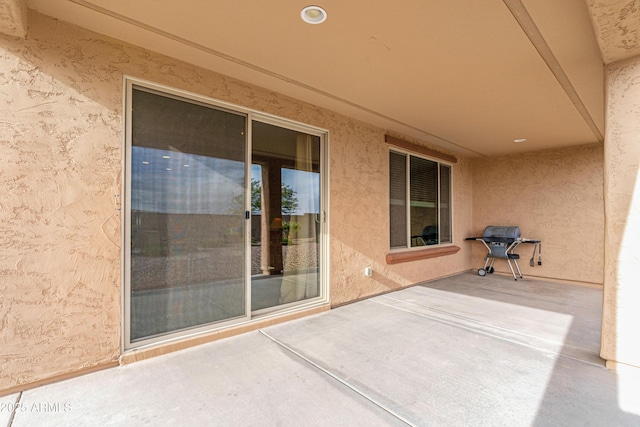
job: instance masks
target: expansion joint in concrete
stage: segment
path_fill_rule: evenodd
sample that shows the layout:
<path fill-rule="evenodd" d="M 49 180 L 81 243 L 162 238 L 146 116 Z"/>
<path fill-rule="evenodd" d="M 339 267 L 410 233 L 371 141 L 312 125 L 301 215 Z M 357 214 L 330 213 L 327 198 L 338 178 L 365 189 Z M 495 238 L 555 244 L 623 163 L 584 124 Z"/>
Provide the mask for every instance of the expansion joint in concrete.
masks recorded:
<path fill-rule="evenodd" d="M 15 416 L 17 411 L 20 406 L 21 401 L 23 393 L 24 392 L 19 392 L 17 397 L 10 417 L 8 422 L 7 427 L 12 427 Z"/>
<path fill-rule="evenodd" d="M 313 367 L 319 370 L 352 391 L 356 393 L 382 410 L 409 426 L 415 426 L 413 424 L 402 416 L 386 406 L 370 395 L 352 384 L 344 380 L 324 367 L 315 362 L 289 346 L 270 335 L 262 329 L 258 331 L 276 344 Z"/>

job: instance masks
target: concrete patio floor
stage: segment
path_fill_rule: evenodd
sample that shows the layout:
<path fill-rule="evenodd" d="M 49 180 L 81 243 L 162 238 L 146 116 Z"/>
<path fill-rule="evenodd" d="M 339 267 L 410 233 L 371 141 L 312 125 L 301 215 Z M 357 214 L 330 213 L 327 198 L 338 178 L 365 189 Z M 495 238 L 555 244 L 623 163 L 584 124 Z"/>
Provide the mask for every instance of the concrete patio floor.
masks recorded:
<path fill-rule="evenodd" d="M 598 356 L 602 290 L 530 279 L 516 280 L 496 274 L 482 278 L 470 272 L 347 305 L 324 313 L 125 366 L 110 369 L 0 398 L 0 426 L 210 425 L 215 426 L 407 426 L 623 426 L 640 425 L 640 377 L 607 370 Z M 18 407 L 15 413 L 5 410 L 10 407 Z"/>

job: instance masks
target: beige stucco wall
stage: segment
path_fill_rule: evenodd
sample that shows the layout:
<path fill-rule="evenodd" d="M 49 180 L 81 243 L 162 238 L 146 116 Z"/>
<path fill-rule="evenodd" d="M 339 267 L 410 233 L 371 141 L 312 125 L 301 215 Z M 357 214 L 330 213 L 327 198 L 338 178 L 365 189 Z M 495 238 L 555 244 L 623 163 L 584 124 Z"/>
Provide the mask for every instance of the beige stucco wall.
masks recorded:
<path fill-rule="evenodd" d="M 632 59 L 611 64 L 607 68 L 607 131 L 605 137 L 605 161 L 606 231 L 605 237 L 607 257 L 605 267 L 602 342 L 601 357 L 612 361 L 640 367 L 640 342 L 638 338 L 638 327 L 640 323 L 640 230 L 640 188 L 637 183 L 640 170 L 640 56 Z"/>
<path fill-rule="evenodd" d="M 456 255 L 388 266 L 383 259 L 388 251 L 388 151 L 382 129 L 129 45 L 35 14 L 29 15 L 29 36 L 22 40 L 0 36 L 0 157 L 4 160 L 0 175 L 0 303 L 0 391 L 116 361 L 121 354 L 121 213 L 117 196 L 121 193 L 123 141 L 123 75 L 130 75 L 328 129 L 330 140 L 330 220 L 331 232 L 330 286 L 333 305 L 470 268 L 470 249 L 461 241 L 471 228 L 471 166 L 463 158 L 454 168 L 455 243 L 463 249 Z M 366 279 L 363 270 L 367 265 L 374 268 L 374 276 Z"/>
<path fill-rule="evenodd" d="M 120 215 L 114 202 L 114 195 L 119 193 L 121 118 L 116 76 L 111 76 L 96 48 L 82 52 L 93 43 L 87 42 L 81 47 L 63 42 L 67 36 L 73 37 L 63 26 L 59 37 L 55 36 L 55 23 L 47 20 L 35 20 L 32 37 L 26 42 L 0 38 L 0 156 L 3 160 L 0 175 L 0 292 L 0 389 L 117 359 L 120 339 Z M 54 49 L 49 47 L 61 43 Z"/>
<path fill-rule="evenodd" d="M 533 250 L 533 245 L 521 245 L 517 251 L 521 256 L 519 264 L 524 275 L 591 283 L 601 285 L 603 281 L 604 248 L 603 147 L 597 144 L 572 148 L 545 151 L 473 160 L 473 229 L 479 236 L 487 225 L 519 225 L 524 238 L 542 239 L 542 266 L 533 266 L 529 265 Z M 473 251 L 474 266 L 481 267 L 486 250 L 477 242 Z M 496 263 L 496 271 L 509 272 L 506 262 L 499 259 Z"/>
<path fill-rule="evenodd" d="M 389 250 L 389 184 L 388 165 L 389 147 L 384 144 L 372 144 L 368 141 L 384 138 L 382 131 L 371 129 L 370 134 L 360 129 L 356 130 L 342 127 L 349 134 L 342 136 L 342 130 L 336 130 L 345 143 L 334 144 L 336 135 L 332 136 L 331 183 L 331 288 L 332 304 L 338 304 L 470 269 L 471 250 L 463 241 L 471 227 L 472 180 L 469 160 L 461 159 L 453 167 L 454 244 L 462 249 L 455 255 L 389 265 L 384 259 Z M 373 276 L 369 279 L 363 274 L 366 267 L 373 267 Z"/>

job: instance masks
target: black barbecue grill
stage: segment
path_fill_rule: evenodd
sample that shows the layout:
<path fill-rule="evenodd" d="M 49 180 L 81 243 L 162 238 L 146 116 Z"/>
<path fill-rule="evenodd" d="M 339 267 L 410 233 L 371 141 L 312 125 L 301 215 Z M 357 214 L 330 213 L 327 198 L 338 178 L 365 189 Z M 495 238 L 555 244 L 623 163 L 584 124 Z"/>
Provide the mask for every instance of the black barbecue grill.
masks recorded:
<path fill-rule="evenodd" d="M 515 266 L 520 278 L 523 277 L 517 261 L 521 256 L 513 251 L 522 243 L 526 243 L 535 244 L 533 256 L 530 262 L 531 267 L 535 265 L 534 261 L 536 249 L 539 249 L 538 265 L 542 265 L 541 254 L 541 241 L 536 239 L 522 239 L 519 226 L 489 226 L 485 228 L 482 237 L 469 237 L 464 240 L 472 240 L 481 241 L 489 251 L 485 257 L 485 262 L 484 267 L 478 270 L 478 275 L 483 276 L 494 272 L 494 264 L 496 259 L 505 259 L 507 262 L 512 273 L 514 280 L 518 280 L 516 274 L 513 268 L 512 261 Z"/>

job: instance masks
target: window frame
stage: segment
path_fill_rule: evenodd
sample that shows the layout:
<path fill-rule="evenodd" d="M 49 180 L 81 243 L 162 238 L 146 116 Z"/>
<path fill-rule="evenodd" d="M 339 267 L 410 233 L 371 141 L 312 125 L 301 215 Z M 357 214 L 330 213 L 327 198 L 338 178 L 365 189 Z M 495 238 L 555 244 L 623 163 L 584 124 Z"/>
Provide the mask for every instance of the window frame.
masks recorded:
<path fill-rule="evenodd" d="M 389 159 L 388 163 L 389 171 L 389 209 L 391 209 L 391 160 L 391 154 L 403 155 L 405 159 L 405 190 L 404 205 L 406 228 L 405 226 L 406 240 L 404 246 L 392 246 L 392 225 L 391 211 L 389 211 L 389 236 L 388 240 L 389 244 L 390 252 L 395 253 L 403 251 L 422 251 L 429 250 L 434 251 L 454 245 L 453 206 L 453 163 L 440 159 L 393 147 L 389 149 Z M 411 186 L 411 157 L 434 162 L 437 166 L 437 197 L 436 206 L 438 233 L 438 243 L 429 245 L 425 244 L 421 245 L 412 246 L 411 219 Z M 441 242 L 440 237 L 442 234 L 442 222 L 441 217 L 442 205 L 441 201 L 442 197 L 441 168 L 443 166 L 449 169 L 449 204 L 448 208 L 449 218 L 449 238 L 447 242 Z M 443 252 L 444 256 L 449 252 Z"/>

